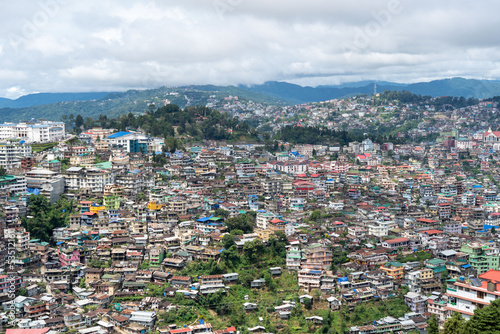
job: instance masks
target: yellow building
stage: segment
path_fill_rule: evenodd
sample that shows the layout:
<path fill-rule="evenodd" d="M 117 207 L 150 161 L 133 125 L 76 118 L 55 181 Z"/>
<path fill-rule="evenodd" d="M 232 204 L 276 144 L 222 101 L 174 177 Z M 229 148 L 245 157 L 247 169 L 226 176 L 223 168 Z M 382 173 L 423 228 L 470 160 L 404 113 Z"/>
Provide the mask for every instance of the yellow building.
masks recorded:
<path fill-rule="evenodd" d="M 164 204 L 159 203 L 155 201 L 152 201 L 148 203 L 148 209 L 152 211 L 157 211 L 161 210 L 164 206 Z"/>
<path fill-rule="evenodd" d="M 95 204 L 97 205 L 91 205 L 90 208 L 90 212 L 96 213 L 97 215 L 100 211 L 104 211 L 105 210 L 105 206 L 103 205 L 99 205 Z"/>
<path fill-rule="evenodd" d="M 266 242 L 269 241 L 270 235 L 274 233 L 271 230 L 267 229 L 256 228 L 254 231 L 256 234 L 257 232 L 258 237 L 262 240 Z"/>
<path fill-rule="evenodd" d="M 393 277 L 395 279 L 399 279 L 403 278 L 404 273 L 404 269 L 403 264 L 402 264 L 398 262 L 388 262 L 379 269 L 383 270 L 389 276 Z"/>
<path fill-rule="evenodd" d="M 433 270 L 428 268 L 426 269 L 424 269 L 420 270 L 420 279 L 423 280 L 432 279 L 434 276 Z"/>

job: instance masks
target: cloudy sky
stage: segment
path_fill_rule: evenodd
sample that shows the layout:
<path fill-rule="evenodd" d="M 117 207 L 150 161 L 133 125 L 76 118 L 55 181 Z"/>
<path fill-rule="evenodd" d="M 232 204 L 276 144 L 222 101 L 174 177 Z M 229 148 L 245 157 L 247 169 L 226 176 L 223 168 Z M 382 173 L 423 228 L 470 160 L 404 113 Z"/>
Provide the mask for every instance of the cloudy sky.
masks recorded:
<path fill-rule="evenodd" d="M 155 1 L 119 0 L 16 0 L 2 6 L 0 17 L 0 96 L 14 98 L 24 94 L 38 92 L 117 91 L 132 88 L 149 88 L 190 84 L 256 84 L 272 80 L 293 82 L 303 85 L 334 84 L 363 80 L 386 80 L 400 82 L 428 81 L 433 79 L 460 76 L 469 78 L 500 79 L 499 1 L 425 0 L 352 0 L 159 0 Z"/>

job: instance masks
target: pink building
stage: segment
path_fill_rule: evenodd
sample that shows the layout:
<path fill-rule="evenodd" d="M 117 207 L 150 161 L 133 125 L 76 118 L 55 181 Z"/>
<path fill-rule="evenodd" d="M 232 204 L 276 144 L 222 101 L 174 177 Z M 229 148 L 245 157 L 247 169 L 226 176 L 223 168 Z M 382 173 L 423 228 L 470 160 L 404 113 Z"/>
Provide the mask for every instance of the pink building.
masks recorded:
<path fill-rule="evenodd" d="M 62 250 L 58 250 L 59 254 L 59 258 L 61 265 L 61 266 L 65 267 L 75 263 L 80 263 L 80 251 L 77 249 L 68 249 Z"/>

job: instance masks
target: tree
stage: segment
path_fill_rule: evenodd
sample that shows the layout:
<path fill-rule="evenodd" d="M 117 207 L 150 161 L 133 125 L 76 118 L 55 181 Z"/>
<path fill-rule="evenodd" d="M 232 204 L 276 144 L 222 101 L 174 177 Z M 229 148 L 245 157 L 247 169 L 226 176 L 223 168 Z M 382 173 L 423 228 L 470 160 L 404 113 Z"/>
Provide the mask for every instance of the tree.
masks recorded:
<path fill-rule="evenodd" d="M 26 288 L 22 287 L 20 287 L 17 291 L 17 295 L 22 296 L 28 296 L 28 292 Z"/>
<path fill-rule="evenodd" d="M 236 245 L 232 245 L 232 246 L 225 250 L 221 253 L 221 259 L 224 264 L 229 268 L 237 268 L 240 262 L 240 256 Z"/>
<path fill-rule="evenodd" d="M 247 260 L 247 262 L 252 263 L 257 261 L 262 253 L 264 252 L 265 248 L 261 240 L 259 239 L 255 239 L 255 240 L 248 242 L 245 243 L 243 247 L 243 251 L 245 256 Z"/>
<path fill-rule="evenodd" d="M 449 271 L 445 270 L 441 272 L 441 281 L 443 282 L 447 280 L 448 278 L 448 272 Z"/>
<path fill-rule="evenodd" d="M 75 119 L 75 128 L 76 126 L 77 130 L 81 130 L 81 128 L 84 124 L 84 120 L 82 116 L 79 114 L 78 114 Z"/>
<path fill-rule="evenodd" d="M 456 312 L 444 323 L 444 329 L 443 334 L 460 334 L 464 333 L 465 321 L 465 320 L 460 313 Z"/>
<path fill-rule="evenodd" d="M 51 241 L 52 231 L 57 228 L 67 226 L 72 209 L 72 202 L 67 200 L 63 195 L 58 201 L 51 205 L 45 196 L 41 195 L 31 195 L 28 199 L 28 204 L 29 216 L 23 217 L 21 218 L 23 226 L 30 233 L 32 238 L 40 239 L 47 242 Z"/>
<path fill-rule="evenodd" d="M 439 327 L 438 322 L 435 315 L 431 315 L 433 316 L 426 322 L 428 323 L 427 332 L 429 334 L 439 334 Z"/>
<path fill-rule="evenodd" d="M 474 315 L 465 324 L 463 333 L 477 334 L 488 333 L 500 333 L 500 323 L 498 320 L 500 317 L 500 300 L 494 300 L 487 306 L 482 308 L 478 308 L 474 311 Z"/>
<path fill-rule="evenodd" d="M 156 285 L 151 283 L 148 283 L 147 288 L 147 296 L 154 297 L 162 297 L 164 293 L 164 286 L 160 285 Z"/>
<path fill-rule="evenodd" d="M 227 218 L 229 215 L 230 214 L 229 211 L 219 208 L 218 207 L 215 211 L 215 216 L 225 218 Z"/>
<path fill-rule="evenodd" d="M 249 233 L 253 232 L 253 229 L 255 225 L 255 216 L 256 218 L 255 212 L 248 212 L 244 214 L 226 219 L 225 224 L 228 230 L 229 231 L 236 230 L 240 230 L 245 233 Z M 216 216 L 218 213 L 216 210 Z"/>
<path fill-rule="evenodd" d="M 150 264 L 149 260 L 145 260 L 147 261 L 143 261 L 139 267 L 140 270 L 145 270 L 149 268 Z"/>
<path fill-rule="evenodd" d="M 0 177 L 3 177 L 7 175 L 7 172 L 5 168 L 3 167 L 5 166 L 0 166 Z"/>
<path fill-rule="evenodd" d="M 224 247 L 226 250 L 230 248 L 231 246 L 235 245 L 234 237 L 230 234 L 227 234 L 226 236 L 225 234 L 222 240 L 222 243 Z"/>
<path fill-rule="evenodd" d="M 312 306 L 312 299 L 308 298 L 304 298 L 303 300 L 304 306 L 307 310 L 311 310 Z"/>
<path fill-rule="evenodd" d="M 491 234 L 496 234 L 496 230 L 494 226 L 491 228 Z"/>
<path fill-rule="evenodd" d="M 143 202 L 147 200 L 147 198 L 145 194 L 143 193 L 145 192 L 142 192 L 137 195 L 137 199 L 139 202 Z"/>
<path fill-rule="evenodd" d="M 319 210 L 315 210 L 311 213 L 310 218 L 311 220 L 316 221 L 320 219 L 321 217 L 321 211 Z"/>

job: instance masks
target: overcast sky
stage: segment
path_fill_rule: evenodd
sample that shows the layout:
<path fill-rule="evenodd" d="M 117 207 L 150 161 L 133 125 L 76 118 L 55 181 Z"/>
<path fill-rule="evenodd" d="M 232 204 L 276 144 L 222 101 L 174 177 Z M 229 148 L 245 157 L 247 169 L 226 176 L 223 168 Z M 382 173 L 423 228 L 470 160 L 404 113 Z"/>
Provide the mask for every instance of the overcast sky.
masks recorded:
<path fill-rule="evenodd" d="M 14 98 L 27 93 L 42 92 L 117 91 L 133 88 L 150 88 L 191 84 L 257 84 L 272 80 L 293 82 L 303 85 L 334 84 L 363 80 L 384 80 L 400 82 L 412 82 L 459 76 L 469 78 L 500 79 L 500 33 L 500 1 L 424 0 L 351 0 L 159 0 L 155 1 L 111 0 L 15 0 L 3 5 L 0 14 L 0 96 Z"/>

